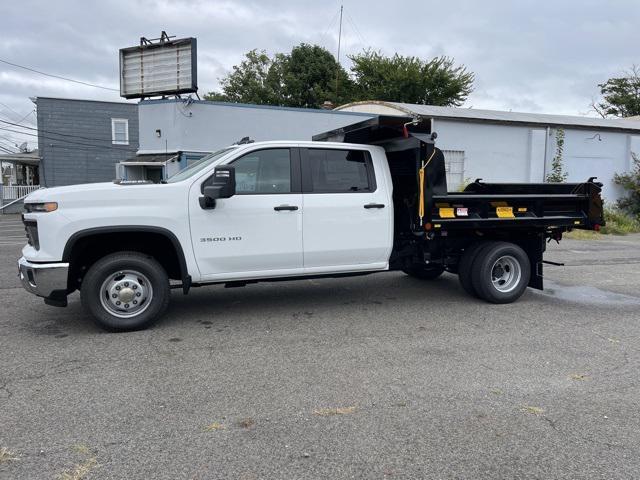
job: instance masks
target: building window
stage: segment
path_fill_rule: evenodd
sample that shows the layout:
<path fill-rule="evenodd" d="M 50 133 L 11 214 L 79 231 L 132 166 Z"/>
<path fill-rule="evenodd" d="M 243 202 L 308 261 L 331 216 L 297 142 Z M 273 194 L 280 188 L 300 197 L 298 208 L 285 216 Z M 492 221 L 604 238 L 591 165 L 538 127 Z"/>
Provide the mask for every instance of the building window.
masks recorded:
<path fill-rule="evenodd" d="M 112 126 L 112 143 L 119 145 L 129 145 L 129 138 L 128 119 L 111 118 Z"/>
<path fill-rule="evenodd" d="M 465 181 L 465 151 L 447 150 L 442 150 L 445 160 L 445 166 L 447 182 L 447 187 L 449 191 L 457 191 L 461 188 L 466 186 Z"/>

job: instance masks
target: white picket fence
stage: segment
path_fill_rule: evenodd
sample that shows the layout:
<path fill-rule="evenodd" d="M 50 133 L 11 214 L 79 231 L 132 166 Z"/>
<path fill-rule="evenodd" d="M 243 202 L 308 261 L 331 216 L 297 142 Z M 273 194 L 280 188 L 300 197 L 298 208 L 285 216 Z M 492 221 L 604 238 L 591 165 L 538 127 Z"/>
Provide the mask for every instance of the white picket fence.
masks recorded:
<path fill-rule="evenodd" d="M 21 185 L 8 186 L 0 185 L 0 199 L 4 202 L 19 199 L 40 188 L 40 186 L 38 185 L 25 186 Z"/>

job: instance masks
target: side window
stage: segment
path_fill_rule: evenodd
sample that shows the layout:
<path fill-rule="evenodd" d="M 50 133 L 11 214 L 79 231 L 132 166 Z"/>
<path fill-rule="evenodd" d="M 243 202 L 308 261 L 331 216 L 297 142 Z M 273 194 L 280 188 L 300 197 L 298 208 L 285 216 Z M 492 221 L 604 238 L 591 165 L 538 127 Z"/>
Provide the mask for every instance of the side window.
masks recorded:
<path fill-rule="evenodd" d="M 343 193 L 375 191 L 375 183 L 373 170 L 368 152 L 357 150 L 315 149 L 308 149 L 308 167 L 311 178 L 311 188 L 314 193 Z"/>
<path fill-rule="evenodd" d="M 289 149 L 268 149 L 251 152 L 232 162 L 236 173 L 236 194 L 258 194 L 291 193 L 291 157 Z"/>
<path fill-rule="evenodd" d="M 128 119 L 111 118 L 112 126 L 112 144 L 121 145 L 129 145 L 129 138 Z"/>

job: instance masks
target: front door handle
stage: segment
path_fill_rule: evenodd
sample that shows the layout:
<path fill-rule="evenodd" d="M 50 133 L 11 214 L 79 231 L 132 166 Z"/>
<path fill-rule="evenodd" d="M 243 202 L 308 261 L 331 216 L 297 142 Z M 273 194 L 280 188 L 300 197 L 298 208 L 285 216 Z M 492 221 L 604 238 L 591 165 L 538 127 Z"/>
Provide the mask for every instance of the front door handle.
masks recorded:
<path fill-rule="evenodd" d="M 281 205 L 279 206 L 274 207 L 275 212 L 276 211 L 293 211 L 298 210 L 298 206 Z"/>
<path fill-rule="evenodd" d="M 366 209 L 370 209 L 375 208 L 380 209 L 385 207 L 385 205 L 384 204 L 372 203 L 368 203 L 370 204 L 365 204 L 364 207 Z"/>

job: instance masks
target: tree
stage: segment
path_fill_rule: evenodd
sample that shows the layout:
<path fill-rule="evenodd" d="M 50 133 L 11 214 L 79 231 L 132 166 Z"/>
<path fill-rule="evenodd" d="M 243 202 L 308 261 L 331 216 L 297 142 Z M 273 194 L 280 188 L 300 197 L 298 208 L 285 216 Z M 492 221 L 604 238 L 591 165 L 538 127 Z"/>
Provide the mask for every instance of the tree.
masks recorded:
<path fill-rule="evenodd" d="M 600 102 L 593 101 L 591 105 L 594 110 L 604 118 L 609 116 L 620 117 L 626 117 L 640 115 L 640 67 L 634 65 L 626 74 L 624 77 L 611 78 L 604 83 L 598 85 L 601 94 L 603 98 Z"/>
<path fill-rule="evenodd" d="M 367 50 L 360 54 L 348 57 L 353 61 L 352 71 L 357 85 L 357 96 L 363 100 L 380 100 L 444 106 L 459 106 L 464 102 L 473 89 L 474 74 L 468 71 L 464 65 L 455 66 L 453 59 L 443 56 L 425 61 L 413 56 L 406 57 L 396 54 L 390 58 L 378 52 Z"/>
<path fill-rule="evenodd" d="M 564 129 L 558 128 L 556 131 L 556 153 L 552 161 L 551 171 L 546 178 L 546 182 L 551 183 L 561 183 L 567 180 L 568 173 L 563 171 L 563 155 L 565 135 Z"/>
<path fill-rule="evenodd" d="M 618 200 L 617 205 L 621 210 L 623 210 L 639 219 L 640 219 L 640 156 L 632 151 L 633 166 L 630 172 L 623 174 L 614 174 L 614 182 L 618 185 L 622 186 L 629 194 L 625 197 Z"/>
<path fill-rule="evenodd" d="M 319 108 L 327 99 L 337 105 L 359 100 L 380 100 L 448 106 L 460 106 L 473 89 L 474 74 L 470 72 L 462 65 L 456 66 L 450 57 L 437 57 L 430 60 L 395 55 L 391 58 L 369 50 L 351 57 L 353 63 L 350 76 L 326 48 L 304 43 L 294 47 L 289 54 L 278 53 L 270 57 L 263 51 L 252 50 L 245 55 L 245 59 L 221 80 L 221 91 L 206 94 L 205 99 L 223 101 L 299 107 Z"/>
<path fill-rule="evenodd" d="M 320 46 L 303 44 L 293 48 L 289 54 L 278 53 L 271 58 L 263 51 L 252 50 L 245 55 L 245 59 L 238 65 L 233 67 L 233 71 L 221 80 L 222 92 L 211 92 L 205 95 L 205 99 L 235 102 L 300 107 L 318 108 L 328 99 L 336 103 L 344 103 L 351 100 L 352 82 L 347 73 L 337 62 L 331 53 Z M 338 79 L 338 96 L 336 99 L 336 75 Z"/>
<path fill-rule="evenodd" d="M 274 100 L 274 95 L 271 87 L 269 83 L 269 73 L 273 64 L 273 60 L 269 58 L 265 51 L 258 52 L 255 48 L 245 54 L 245 58 L 240 64 L 233 67 L 233 71 L 221 80 L 222 92 L 211 92 L 204 97 L 208 100 L 225 101 L 237 103 L 272 104 Z"/>
<path fill-rule="evenodd" d="M 350 102 L 353 89 L 353 84 L 346 71 L 338 63 L 332 54 L 321 46 L 302 44 L 293 48 L 290 54 L 284 56 L 282 65 L 283 71 L 282 84 L 285 101 L 287 106 L 300 107 L 318 108 L 328 99 L 336 104 Z"/>

